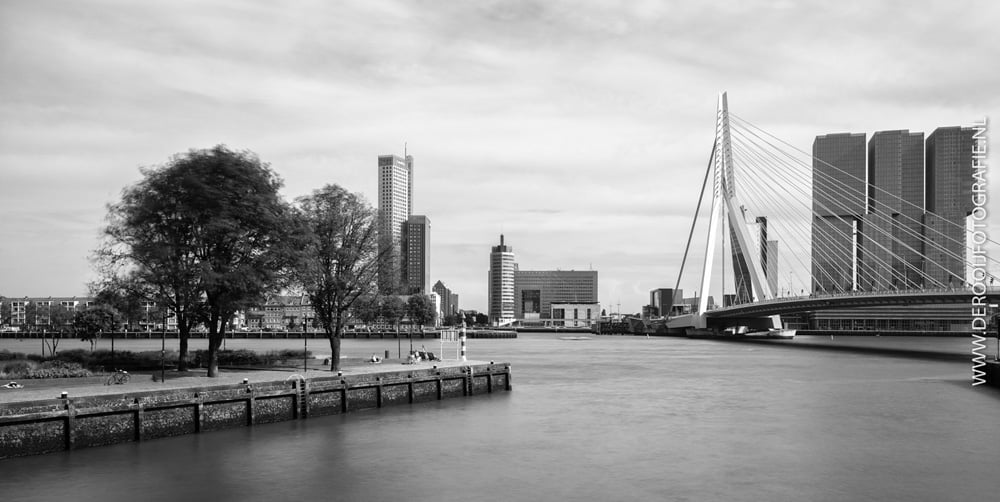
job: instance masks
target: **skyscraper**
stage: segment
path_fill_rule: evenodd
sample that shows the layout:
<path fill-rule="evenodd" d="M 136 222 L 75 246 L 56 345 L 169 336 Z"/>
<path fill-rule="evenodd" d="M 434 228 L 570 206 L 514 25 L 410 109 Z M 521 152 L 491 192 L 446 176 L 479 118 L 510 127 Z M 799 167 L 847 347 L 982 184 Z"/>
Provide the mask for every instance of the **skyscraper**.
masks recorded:
<path fill-rule="evenodd" d="M 411 215 L 403 226 L 402 240 L 402 278 L 403 294 L 428 294 L 430 290 L 429 282 L 430 274 L 430 233 L 431 225 L 427 216 L 419 215 Z"/>
<path fill-rule="evenodd" d="M 490 268 L 488 274 L 488 315 L 491 323 L 498 324 L 506 324 L 514 320 L 514 305 L 515 273 L 517 266 L 515 262 L 515 256 L 512 247 L 505 245 L 502 233 L 500 239 L 500 245 L 492 247 L 490 258 Z"/>
<path fill-rule="evenodd" d="M 924 143 L 923 132 L 911 133 L 907 130 L 876 131 L 869 142 L 868 153 L 868 212 L 865 217 L 863 233 L 862 274 L 862 286 L 870 290 L 922 288 L 923 254 Z"/>
<path fill-rule="evenodd" d="M 441 297 L 441 310 L 440 315 L 443 320 L 447 316 L 457 314 L 458 310 L 458 295 L 454 293 L 439 280 L 433 286 L 432 290 Z"/>
<path fill-rule="evenodd" d="M 866 138 L 864 133 L 840 133 L 817 136 L 813 144 L 813 205 L 811 273 L 813 279 L 812 290 L 818 292 L 851 291 L 857 287 L 857 267 L 860 250 L 858 239 L 860 227 L 866 211 Z"/>
<path fill-rule="evenodd" d="M 957 286 L 965 282 L 966 254 L 965 238 L 966 217 L 972 212 L 972 164 L 973 128 L 942 127 L 936 129 L 927 137 L 925 145 L 926 165 L 924 248 L 925 257 L 924 270 L 928 280 L 927 287 Z"/>
<path fill-rule="evenodd" d="M 389 294 L 400 292 L 403 269 L 402 256 L 402 234 L 404 225 L 412 214 L 413 164 L 413 157 L 408 155 L 404 158 L 394 155 L 380 155 L 378 159 L 378 213 L 379 253 L 382 258 L 379 270 L 379 288 L 381 292 Z"/>

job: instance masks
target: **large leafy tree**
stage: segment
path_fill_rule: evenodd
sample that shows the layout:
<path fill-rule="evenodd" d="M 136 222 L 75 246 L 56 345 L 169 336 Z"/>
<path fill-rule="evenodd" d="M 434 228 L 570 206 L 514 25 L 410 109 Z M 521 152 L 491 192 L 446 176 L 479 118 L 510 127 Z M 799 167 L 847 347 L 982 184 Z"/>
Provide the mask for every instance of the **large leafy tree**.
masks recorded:
<path fill-rule="evenodd" d="M 96 304 L 110 308 L 116 313 L 116 320 L 124 326 L 125 330 L 134 329 L 140 321 L 149 321 L 146 317 L 148 313 L 144 310 L 143 303 L 146 298 L 152 296 L 150 290 L 143 290 L 144 284 L 113 281 L 105 281 L 92 284 L 90 288 Z"/>
<path fill-rule="evenodd" d="M 180 339 L 179 369 L 184 367 L 190 330 L 204 319 L 209 329 L 209 376 L 218 376 L 217 353 L 225 333 L 226 325 L 237 310 L 262 301 L 267 294 L 278 290 L 295 259 L 298 233 L 291 209 L 278 195 L 282 182 L 267 165 L 251 152 L 236 152 L 221 145 L 205 150 L 193 150 L 176 156 L 161 167 L 142 170 L 144 179 L 123 191 L 122 201 L 109 207 L 109 224 L 106 230 L 107 241 L 99 252 L 103 276 L 141 285 L 149 298 L 175 313 Z"/>
<path fill-rule="evenodd" d="M 112 332 L 120 326 L 121 314 L 109 305 L 101 304 L 76 312 L 72 322 L 73 328 L 82 341 L 86 341 L 90 343 L 92 352 L 96 342 L 103 334 Z"/>
<path fill-rule="evenodd" d="M 424 327 L 434 321 L 436 317 L 436 311 L 435 304 L 431 298 L 427 295 L 421 294 L 414 294 L 409 297 L 407 301 L 406 311 L 412 325 L 416 325 L 420 327 L 421 334 L 423 333 Z M 412 349 L 412 340 L 411 342 L 411 351 Z"/>
<path fill-rule="evenodd" d="M 379 309 L 380 315 L 384 321 L 393 325 L 397 341 L 399 341 L 399 328 L 401 323 L 407 314 L 407 304 L 399 296 L 393 295 L 381 297 L 379 304 Z M 409 347 L 412 351 L 412 340 Z"/>
<path fill-rule="evenodd" d="M 370 331 L 370 326 L 379 320 L 380 312 L 379 306 L 380 300 L 377 295 L 364 295 L 358 299 L 353 309 L 354 318 L 365 324 L 366 328 Z"/>
<path fill-rule="evenodd" d="M 298 200 L 300 215 L 310 234 L 309 244 L 305 247 L 301 263 L 297 269 L 298 281 L 308 295 L 319 324 L 328 336 L 332 352 L 331 371 L 339 370 L 341 337 L 351 309 L 377 289 L 379 257 L 376 213 L 363 197 L 336 185 L 328 185 Z"/>

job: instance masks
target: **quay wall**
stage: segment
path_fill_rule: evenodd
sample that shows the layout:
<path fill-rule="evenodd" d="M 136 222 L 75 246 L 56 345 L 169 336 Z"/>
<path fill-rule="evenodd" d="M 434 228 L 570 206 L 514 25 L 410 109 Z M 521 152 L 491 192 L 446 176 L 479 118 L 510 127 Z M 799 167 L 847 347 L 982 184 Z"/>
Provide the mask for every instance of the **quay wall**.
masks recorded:
<path fill-rule="evenodd" d="M 510 364 L 482 364 L 392 371 L 241 384 L 53 399 L 0 404 L 0 459 L 168 437 L 356 411 L 511 390 Z"/>

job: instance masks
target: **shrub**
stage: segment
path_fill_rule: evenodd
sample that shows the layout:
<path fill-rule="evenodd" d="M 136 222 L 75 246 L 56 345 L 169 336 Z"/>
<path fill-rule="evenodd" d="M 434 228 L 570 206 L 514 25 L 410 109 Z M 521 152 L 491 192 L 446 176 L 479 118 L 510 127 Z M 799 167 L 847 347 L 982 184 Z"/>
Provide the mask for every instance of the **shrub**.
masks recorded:
<path fill-rule="evenodd" d="M 0 375 L 2 375 L 6 378 L 26 378 L 18 375 L 25 375 L 29 373 L 33 367 L 32 363 L 25 361 L 13 361 L 0 364 Z"/>
<path fill-rule="evenodd" d="M 273 366 L 289 359 L 295 359 L 302 360 L 304 351 L 287 349 L 276 351 L 269 351 L 263 354 L 259 354 L 251 350 L 241 349 L 237 350 L 218 350 L 218 365 L 223 366 Z M 192 367 L 206 367 L 208 363 L 208 352 L 204 350 L 190 351 Z M 305 351 L 306 356 L 311 356 L 311 351 Z"/>
<path fill-rule="evenodd" d="M 6 364 L 0 373 L 5 379 L 61 378 L 72 377 L 88 377 L 94 374 L 77 363 L 56 360 L 44 362 L 40 364 L 24 361 L 18 361 Z"/>
<path fill-rule="evenodd" d="M 4 350 L 0 350 L 0 361 L 17 360 L 22 360 L 26 359 L 26 354 L 19 352 L 11 352 L 6 349 L 2 349 Z"/>

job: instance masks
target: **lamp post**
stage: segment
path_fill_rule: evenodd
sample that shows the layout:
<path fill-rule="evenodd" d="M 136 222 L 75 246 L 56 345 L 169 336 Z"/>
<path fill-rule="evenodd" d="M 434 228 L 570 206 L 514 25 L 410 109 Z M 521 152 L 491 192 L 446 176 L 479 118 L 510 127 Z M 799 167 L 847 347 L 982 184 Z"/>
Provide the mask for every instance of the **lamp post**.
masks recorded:
<path fill-rule="evenodd" d="M 163 324 L 161 334 L 161 383 L 165 382 L 165 336 L 167 321 L 167 313 L 165 308 L 163 311 Z"/>
<path fill-rule="evenodd" d="M 304 374 L 307 370 L 307 359 L 308 349 L 307 326 L 308 318 L 303 317 L 303 337 L 304 343 L 303 362 L 303 366 Z"/>

